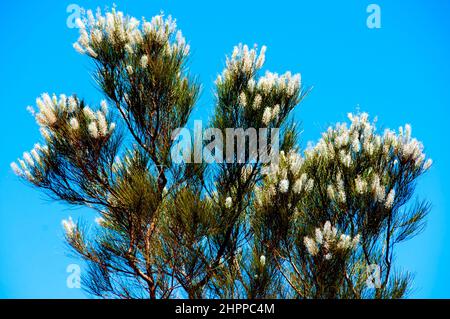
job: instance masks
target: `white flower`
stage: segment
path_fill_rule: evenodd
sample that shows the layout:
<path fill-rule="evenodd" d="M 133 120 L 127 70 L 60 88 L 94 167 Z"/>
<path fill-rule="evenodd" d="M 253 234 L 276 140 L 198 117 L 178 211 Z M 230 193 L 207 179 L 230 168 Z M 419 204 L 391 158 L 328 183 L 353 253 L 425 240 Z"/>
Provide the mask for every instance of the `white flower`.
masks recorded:
<path fill-rule="evenodd" d="M 393 188 L 388 194 L 386 198 L 385 204 L 384 204 L 387 209 L 390 209 L 392 207 L 395 197 L 395 191 Z"/>
<path fill-rule="evenodd" d="M 261 104 L 262 100 L 262 99 L 261 95 L 257 94 L 254 99 L 253 104 L 253 109 L 257 110 L 257 108 L 258 110 Z"/>
<path fill-rule="evenodd" d="M 76 26 L 81 29 L 85 29 L 86 28 L 84 23 L 83 22 L 80 18 L 77 18 L 75 21 Z"/>
<path fill-rule="evenodd" d="M 103 225 L 105 221 L 103 217 L 96 217 L 95 219 L 95 223 L 101 226 Z"/>
<path fill-rule="evenodd" d="M 141 58 L 140 63 L 142 67 L 142 68 L 146 68 L 148 64 L 148 57 L 147 55 L 143 55 Z"/>
<path fill-rule="evenodd" d="M 36 99 L 36 104 L 37 104 L 40 111 L 36 118 L 38 119 L 39 124 L 47 126 L 54 124 L 57 120 L 55 113 L 55 106 L 52 100 L 48 94 L 44 93 L 41 97 Z"/>
<path fill-rule="evenodd" d="M 127 65 L 126 69 L 129 75 L 132 75 L 134 72 L 133 67 L 131 65 Z"/>
<path fill-rule="evenodd" d="M 280 111 L 280 107 L 278 104 L 274 106 L 272 110 L 272 119 L 277 119 L 278 116 Z"/>
<path fill-rule="evenodd" d="M 296 175 L 299 173 L 304 161 L 300 154 L 293 152 L 292 151 L 289 155 L 289 159 L 290 169 L 293 174 Z"/>
<path fill-rule="evenodd" d="M 351 244 L 351 240 L 350 236 L 343 234 L 342 234 L 339 239 L 337 246 L 338 249 L 347 249 L 349 248 Z"/>
<path fill-rule="evenodd" d="M 101 111 L 97 111 L 97 119 L 99 132 L 100 136 L 106 136 L 106 135 L 108 132 L 108 125 L 106 119 L 104 115 Z"/>
<path fill-rule="evenodd" d="M 30 166 L 34 166 L 34 162 L 31 156 L 28 152 L 24 152 L 23 155 L 23 157 L 26 163 Z"/>
<path fill-rule="evenodd" d="M 227 208 L 231 208 L 233 203 L 232 199 L 231 197 L 227 197 L 225 201 L 225 207 Z"/>
<path fill-rule="evenodd" d="M 353 249 L 356 248 L 360 240 L 360 234 L 358 234 L 353 238 L 352 243 L 352 247 Z"/>
<path fill-rule="evenodd" d="M 428 159 L 425 163 L 423 167 L 424 170 L 427 170 L 431 167 L 433 162 L 432 159 Z"/>
<path fill-rule="evenodd" d="M 335 198 L 335 191 L 333 185 L 329 184 L 327 187 L 327 194 L 330 200 L 334 200 Z"/>
<path fill-rule="evenodd" d="M 88 54 L 90 56 L 94 58 L 97 58 L 98 56 L 98 55 L 92 48 L 88 46 L 87 48 L 86 46 L 86 51 Z"/>
<path fill-rule="evenodd" d="M 359 152 L 361 147 L 361 144 L 358 138 L 356 137 L 352 139 L 352 145 L 351 143 L 352 149 L 355 152 Z"/>
<path fill-rule="evenodd" d="M 23 170 L 20 168 L 19 167 L 15 162 L 12 162 L 10 165 L 11 168 L 15 174 L 16 175 L 20 177 L 22 177 L 24 174 Z"/>
<path fill-rule="evenodd" d="M 340 152 L 340 157 L 342 164 L 346 167 L 350 167 L 352 162 L 352 159 L 350 154 L 343 151 Z"/>
<path fill-rule="evenodd" d="M 68 98 L 69 110 L 71 112 L 73 112 L 77 109 L 78 105 L 76 99 L 72 96 Z"/>
<path fill-rule="evenodd" d="M 292 78 L 288 80 L 287 90 L 287 94 L 290 96 L 292 96 L 294 94 L 294 90 L 299 89 L 301 85 L 301 75 L 299 74 L 295 74 Z"/>
<path fill-rule="evenodd" d="M 104 114 L 104 115 L 108 115 L 109 110 L 108 109 L 108 105 L 106 101 L 107 100 L 102 100 L 100 104 L 101 105 L 101 109 Z"/>
<path fill-rule="evenodd" d="M 94 112 L 89 106 L 85 106 L 83 109 L 83 112 L 85 116 L 88 120 L 93 121 L 96 119 L 96 116 Z"/>
<path fill-rule="evenodd" d="M 88 127 L 89 134 L 95 139 L 98 138 L 99 134 L 96 122 L 91 122 Z"/>
<path fill-rule="evenodd" d="M 309 179 L 305 187 L 305 191 L 308 192 L 312 191 L 312 190 L 314 186 L 314 181 L 313 179 Z"/>
<path fill-rule="evenodd" d="M 288 191 L 289 187 L 289 180 L 285 179 L 281 180 L 279 184 L 279 188 L 281 193 L 286 193 Z"/>
<path fill-rule="evenodd" d="M 304 237 L 304 243 L 306 248 L 311 255 L 314 256 L 318 253 L 318 248 L 315 241 L 312 239 L 308 237 Z"/>
<path fill-rule="evenodd" d="M 360 175 L 359 174 L 355 180 L 355 188 L 357 193 L 362 194 L 366 192 L 367 190 L 367 183 L 366 181 L 362 179 Z"/>
<path fill-rule="evenodd" d="M 315 235 L 315 240 L 318 244 L 322 244 L 323 242 L 323 234 L 320 228 L 316 228 L 315 233 L 316 237 Z"/>
<path fill-rule="evenodd" d="M 300 178 L 296 180 L 293 187 L 293 192 L 296 194 L 300 194 L 302 190 L 303 184 L 303 180 Z"/>
<path fill-rule="evenodd" d="M 259 69 L 262 67 L 265 61 L 265 54 L 267 47 L 263 45 L 261 48 L 259 57 L 258 58 L 256 62 L 256 68 Z"/>
<path fill-rule="evenodd" d="M 375 201 L 376 199 L 379 203 L 380 202 L 384 201 L 385 195 L 385 189 L 381 184 L 379 176 L 375 174 L 373 178 L 371 186 L 372 190 L 374 193 Z"/>
<path fill-rule="evenodd" d="M 272 118 L 272 113 L 270 108 L 268 107 L 266 107 L 263 114 L 262 121 L 265 125 L 268 125 Z"/>
<path fill-rule="evenodd" d="M 328 253 L 323 257 L 327 260 L 331 260 L 333 255 L 330 253 Z"/>
<path fill-rule="evenodd" d="M 245 92 L 241 92 L 239 96 L 239 100 L 242 106 L 245 107 L 246 107 L 247 103 L 247 101 L 246 97 Z"/>
<path fill-rule="evenodd" d="M 40 131 L 41 135 L 45 138 L 44 139 L 48 141 L 51 140 L 52 136 L 50 132 L 48 132 L 50 131 L 44 128 L 41 128 Z"/>
<path fill-rule="evenodd" d="M 74 42 L 76 43 L 73 43 L 73 47 L 78 53 L 83 54 L 85 53 L 85 51 L 80 45 L 78 42 Z"/>
<path fill-rule="evenodd" d="M 260 263 L 262 267 L 264 267 L 266 263 L 266 257 L 263 255 L 261 255 L 260 258 Z"/>
<path fill-rule="evenodd" d="M 71 118 L 69 123 L 70 123 L 71 128 L 74 130 L 78 130 L 79 128 L 79 124 L 78 120 L 74 117 L 72 118 Z"/>
<path fill-rule="evenodd" d="M 71 217 L 70 217 L 66 220 L 62 220 L 62 225 L 66 233 L 69 237 L 73 235 L 75 230 L 76 226 Z"/>
<path fill-rule="evenodd" d="M 38 153 L 38 149 L 34 148 L 35 149 L 31 150 L 31 154 L 34 160 L 39 164 L 41 164 L 41 159 L 39 154 Z"/>

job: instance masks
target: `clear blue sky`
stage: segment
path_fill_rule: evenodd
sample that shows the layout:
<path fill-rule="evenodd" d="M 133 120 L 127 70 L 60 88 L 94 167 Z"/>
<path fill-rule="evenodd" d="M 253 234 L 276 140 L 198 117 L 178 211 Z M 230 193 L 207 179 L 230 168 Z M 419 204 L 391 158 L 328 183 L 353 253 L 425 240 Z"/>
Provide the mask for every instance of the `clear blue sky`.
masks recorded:
<path fill-rule="evenodd" d="M 203 92 L 193 118 L 205 118 L 211 111 L 213 81 L 224 65 L 224 53 L 230 53 L 234 44 L 241 42 L 268 46 L 265 67 L 271 71 L 282 72 L 288 70 L 301 73 L 305 84 L 314 86 L 314 90 L 296 112 L 296 119 L 304 124 L 303 143 L 317 139 L 330 123 L 346 120 L 346 113 L 359 108 L 378 118 L 381 126 L 394 128 L 410 122 L 415 136 L 424 142 L 427 154 L 435 161 L 432 170 L 419 180 L 418 197 L 430 199 L 433 206 L 425 232 L 399 248 L 397 255 L 397 266 L 415 273 L 414 298 L 450 298 L 450 218 L 448 213 L 450 189 L 445 181 L 450 179 L 448 129 L 450 110 L 450 1 L 401 0 L 341 1 L 220 1 L 116 1 L 118 8 L 131 15 L 149 18 L 162 10 L 176 18 L 192 47 L 191 70 L 203 83 Z M 36 97 L 43 92 L 75 93 L 93 103 L 99 103 L 101 96 L 88 72 L 93 68 L 87 58 L 76 53 L 71 44 L 77 39 L 78 31 L 67 27 L 67 5 L 74 3 L 86 8 L 105 7 L 113 2 L 95 1 L 55 1 L 2 1 L 0 5 L 1 72 L 0 83 L 1 110 L 0 201 L 0 298 L 75 298 L 86 297 L 82 290 L 66 288 L 66 267 L 77 260 L 69 258 L 62 237 L 61 219 L 69 217 L 93 219 L 94 215 L 85 210 L 75 210 L 49 201 L 38 191 L 20 182 L 10 171 L 9 164 L 41 138 L 33 119 L 25 109 L 27 105 L 33 105 Z M 366 25 L 366 7 L 373 2 L 381 6 L 382 29 L 368 29 Z"/>

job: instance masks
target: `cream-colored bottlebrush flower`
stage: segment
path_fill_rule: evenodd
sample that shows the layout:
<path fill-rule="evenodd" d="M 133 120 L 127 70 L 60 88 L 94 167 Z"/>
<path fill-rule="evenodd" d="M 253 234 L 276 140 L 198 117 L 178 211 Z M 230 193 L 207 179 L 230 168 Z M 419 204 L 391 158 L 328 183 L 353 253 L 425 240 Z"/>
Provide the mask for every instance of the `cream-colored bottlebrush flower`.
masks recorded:
<path fill-rule="evenodd" d="M 24 174 L 23 170 L 16 164 L 18 163 L 12 162 L 10 165 L 10 166 L 13 171 L 17 176 L 22 177 Z"/>
<path fill-rule="evenodd" d="M 88 130 L 91 137 L 95 139 L 98 138 L 99 134 L 97 124 L 94 120 L 93 123 L 92 121 L 88 126 Z"/>
<path fill-rule="evenodd" d="M 97 115 L 98 131 L 101 137 L 102 136 L 106 136 L 108 132 L 108 125 L 105 117 L 102 111 L 97 111 Z"/>
<path fill-rule="evenodd" d="M 395 196 L 395 191 L 393 188 L 388 194 L 386 198 L 385 204 L 384 204 L 387 209 L 391 208 L 394 202 Z"/>
<path fill-rule="evenodd" d="M 318 248 L 315 241 L 312 239 L 308 237 L 305 237 L 304 239 L 304 243 L 307 250 L 312 256 L 315 256 L 318 252 Z"/>
<path fill-rule="evenodd" d="M 260 258 L 260 263 L 262 267 L 264 267 L 266 263 L 266 257 L 263 255 L 261 255 Z"/>
<path fill-rule="evenodd" d="M 239 96 L 239 101 L 242 106 L 245 107 L 247 106 L 247 99 L 245 93 L 246 92 L 241 92 Z"/>
<path fill-rule="evenodd" d="M 62 225 L 65 231 L 67 236 L 71 237 L 74 233 L 76 226 L 76 225 L 73 221 L 71 217 L 69 216 L 70 217 L 66 220 L 67 219 L 62 220 Z"/>
<path fill-rule="evenodd" d="M 146 68 L 148 64 L 148 57 L 147 55 L 143 55 L 141 58 L 140 63 L 142 68 Z"/>
<path fill-rule="evenodd" d="M 432 160 L 430 159 L 428 159 L 425 163 L 423 167 L 424 170 L 428 170 L 432 165 Z"/>
<path fill-rule="evenodd" d="M 262 100 L 261 95 L 257 94 L 254 99 L 253 104 L 253 109 L 258 110 L 261 105 Z"/>
<path fill-rule="evenodd" d="M 75 131 L 79 129 L 79 123 L 77 119 L 75 118 L 71 118 L 69 122 L 70 125 L 72 130 L 76 130 Z"/>
<path fill-rule="evenodd" d="M 279 189 L 281 193 L 287 193 L 287 192 L 289 188 L 289 180 L 285 179 L 284 179 L 280 181 L 279 185 Z"/>
<path fill-rule="evenodd" d="M 231 197 L 227 197 L 225 201 L 225 207 L 227 208 L 231 208 L 233 203 L 232 199 Z"/>
<path fill-rule="evenodd" d="M 272 118 L 272 114 L 271 109 L 272 108 L 266 107 L 263 114 L 262 120 L 263 124 L 268 125 L 270 122 Z"/>

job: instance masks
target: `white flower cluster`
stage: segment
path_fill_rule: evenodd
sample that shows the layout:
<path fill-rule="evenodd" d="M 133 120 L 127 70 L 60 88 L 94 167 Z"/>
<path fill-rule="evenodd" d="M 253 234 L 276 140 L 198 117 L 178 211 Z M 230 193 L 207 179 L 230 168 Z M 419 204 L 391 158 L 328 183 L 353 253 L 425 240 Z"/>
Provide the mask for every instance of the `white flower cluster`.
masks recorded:
<path fill-rule="evenodd" d="M 356 115 L 349 113 L 348 116 L 352 124 L 348 128 L 346 123 L 338 123 L 335 128 L 329 127 L 315 147 L 308 150 L 305 154 L 307 157 L 314 156 L 319 156 L 323 158 L 332 160 L 337 159 L 346 167 L 351 167 L 356 156 L 360 154 L 370 156 L 374 154 L 382 154 L 387 162 L 395 155 L 403 162 L 412 162 L 415 167 L 426 170 L 431 166 L 432 162 L 430 159 L 425 162 L 425 156 L 422 143 L 411 137 L 411 126 L 407 124 L 404 128 L 400 127 L 398 135 L 393 131 L 386 129 L 383 136 L 375 134 L 376 129 L 375 124 L 368 122 L 368 113 L 363 113 Z"/>
<path fill-rule="evenodd" d="M 327 161 L 333 165 L 340 164 L 341 170 L 351 169 L 361 161 L 376 156 L 387 167 L 394 167 L 400 163 L 420 172 L 428 170 L 432 163 L 431 159 L 425 160 L 422 143 L 411 137 L 411 126 L 400 127 L 398 134 L 386 129 L 383 136 L 377 135 L 375 124 L 368 122 L 368 113 L 362 113 L 358 115 L 348 114 L 351 123 L 349 128 L 346 123 L 338 123 L 334 128 L 330 127 L 323 135 L 316 145 L 305 151 L 305 160 L 313 160 L 318 159 L 322 162 Z M 388 188 L 388 177 L 385 172 L 372 168 L 367 169 L 366 173 L 357 175 L 354 180 L 349 182 L 353 190 L 359 195 L 371 194 L 376 202 L 381 203 L 387 208 L 391 208 L 395 201 L 395 190 Z M 334 182 L 327 185 L 327 194 L 329 199 L 344 203 L 347 197 L 341 174 L 338 172 L 334 178 Z"/>
<path fill-rule="evenodd" d="M 223 79 L 227 80 L 232 78 L 234 75 L 244 73 L 250 76 L 254 74 L 254 72 L 262 67 L 264 63 L 265 59 L 266 46 L 262 46 L 259 55 L 257 54 L 256 47 L 253 49 L 251 49 L 246 45 L 239 44 L 238 46 L 235 46 L 231 57 L 226 57 L 226 67 L 221 76 L 218 77 L 217 82 L 221 83 Z"/>
<path fill-rule="evenodd" d="M 256 73 L 263 65 L 265 58 L 266 46 L 262 47 L 258 56 L 256 47 L 252 50 L 246 45 L 240 44 L 234 48 L 231 58 L 227 56 L 226 67 L 222 73 L 218 77 L 215 84 L 219 85 L 231 82 L 236 78 L 241 78 L 242 73 L 249 79 L 246 86 L 239 94 L 239 101 L 240 105 L 256 110 L 260 109 L 269 94 L 282 94 L 288 98 L 293 97 L 300 88 L 301 84 L 301 78 L 300 74 L 292 75 L 290 71 L 280 75 L 268 71 L 256 81 L 254 77 Z M 266 126 L 273 120 L 278 118 L 280 111 L 280 104 L 265 106 L 262 113 L 262 121 Z"/>
<path fill-rule="evenodd" d="M 277 104 L 272 108 L 270 107 L 266 107 L 264 110 L 262 118 L 262 122 L 266 125 L 267 125 L 273 120 L 277 120 L 279 115 L 280 110 L 280 106 L 281 105 Z"/>
<path fill-rule="evenodd" d="M 51 97 L 48 93 L 45 93 L 35 100 L 39 111 L 37 112 L 30 106 L 27 108 L 35 118 L 37 123 L 40 127 L 40 132 L 46 141 L 50 141 L 55 134 L 56 130 L 60 130 L 60 125 L 55 125 L 57 121 L 65 120 L 71 131 L 78 131 L 81 126 L 77 117 L 81 112 L 88 123 L 88 130 L 90 135 L 94 138 L 106 136 L 112 132 L 115 128 L 115 123 L 108 124 L 106 118 L 108 110 L 106 102 L 102 101 L 101 106 L 101 110 L 94 112 L 90 107 L 86 106 L 81 110 L 78 100 L 74 97 L 68 97 L 62 93 L 58 98 L 54 93 Z M 23 153 L 23 159 L 19 159 L 17 163 L 11 163 L 11 167 L 15 174 L 25 178 L 32 182 L 36 182 L 39 176 L 39 169 L 43 164 L 43 159 L 48 155 L 49 149 L 47 145 L 43 146 L 37 143 L 32 151 Z"/>
<path fill-rule="evenodd" d="M 288 71 L 281 75 L 267 71 L 266 71 L 265 75 L 259 78 L 256 88 L 264 92 L 269 92 L 275 89 L 286 92 L 286 94 L 289 98 L 295 94 L 295 91 L 299 89 L 301 85 L 301 75 L 299 74 L 292 75 L 290 71 Z"/>
<path fill-rule="evenodd" d="M 272 197 L 276 195 L 277 191 L 283 194 L 291 191 L 295 194 L 298 195 L 304 192 L 308 193 L 312 191 L 314 187 L 314 180 L 305 173 L 301 172 L 304 160 L 299 153 L 291 152 L 287 155 L 281 150 L 278 164 L 272 164 L 268 167 L 264 168 L 265 180 L 264 187 L 256 192 L 258 202 L 270 202 Z"/>
<path fill-rule="evenodd" d="M 322 229 L 316 228 L 314 237 L 304 237 L 304 244 L 306 248 L 310 255 L 315 256 L 321 252 L 326 260 L 332 259 L 334 253 L 339 252 L 346 252 L 356 248 L 359 242 L 360 238 L 359 234 L 352 238 L 348 235 L 344 234 L 339 235 L 337 229 L 331 225 L 330 221 L 327 221 L 324 225 Z"/>
<path fill-rule="evenodd" d="M 10 164 L 12 170 L 17 176 L 25 178 L 31 182 L 34 182 L 36 178 L 32 172 L 40 167 L 43 163 L 43 158 L 47 155 L 48 151 L 48 146 L 42 146 L 38 142 L 30 152 L 25 152 L 23 155 L 23 159 L 18 159 L 18 163 L 14 162 Z"/>
<path fill-rule="evenodd" d="M 39 111 L 36 115 L 33 108 L 29 107 L 30 113 L 35 114 L 36 121 L 41 127 L 41 133 L 46 140 L 50 139 L 52 135 L 53 127 L 57 120 L 69 116 L 68 123 L 72 131 L 76 131 L 81 127 L 76 115 L 80 112 L 80 106 L 78 101 L 74 96 L 68 97 L 62 93 L 58 98 L 54 93 L 51 97 L 48 93 L 43 93 L 36 101 Z M 89 106 L 85 106 L 82 111 L 88 123 L 88 129 L 91 136 L 95 138 L 106 136 L 115 129 L 115 123 L 108 124 L 106 118 L 108 111 L 108 107 L 105 101 L 101 101 L 101 110 L 94 112 Z"/>
<path fill-rule="evenodd" d="M 260 263 L 262 267 L 264 267 L 266 263 L 266 257 L 263 255 L 261 255 L 260 258 Z"/>
<path fill-rule="evenodd" d="M 233 203 L 232 199 L 231 197 L 227 197 L 225 200 L 225 207 L 228 208 L 228 209 L 232 207 Z"/>
<path fill-rule="evenodd" d="M 76 225 L 70 216 L 69 217 L 66 221 L 66 219 L 62 220 L 62 225 L 66 233 L 66 235 L 70 237 L 73 236 L 74 232 L 76 228 Z"/>
<path fill-rule="evenodd" d="M 327 187 L 327 194 L 330 200 L 336 200 L 341 203 L 345 203 L 347 196 L 345 191 L 344 182 L 340 173 L 337 173 L 335 179 L 336 180 L 335 184 L 329 184 Z"/>
<path fill-rule="evenodd" d="M 49 127 L 56 123 L 61 112 L 71 112 L 78 106 L 76 99 L 72 97 L 66 97 L 66 95 L 62 94 L 58 98 L 54 93 L 51 97 L 48 93 L 43 93 L 40 97 L 36 99 L 36 104 L 39 110 L 37 114 L 31 106 L 27 108 L 31 114 L 35 116 L 37 123 L 42 127 Z"/>
<path fill-rule="evenodd" d="M 115 123 L 108 124 L 106 118 L 108 110 L 107 106 L 105 101 L 103 101 L 101 110 L 95 112 L 88 106 L 83 107 L 83 113 L 85 117 L 88 122 L 88 130 L 91 137 L 95 139 L 106 136 L 114 131 L 115 127 Z M 70 124 L 73 130 L 77 130 L 79 126 L 75 117 L 70 120 Z"/>
<path fill-rule="evenodd" d="M 186 56 L 189 52 L 189 47 L 180 30 L 176 34 L 175 41 L 169 41 L 176 30 L 176 21 L 169 16 L 166 20 L 162 14 L 152 18 L 151 22 L 147 22 L 144 18 L 141 22 L 133 17 L 125 17 L 123 12 L 117 11 L 114 8 L 103 16 L 99 8 L 94 16 L 91 10 L 86 11 L 86 15 L 81 19 L 75 20 L 80 31 L 80 36 L 77 42 L 74 43 L 74 47 L 80 54 L 87 54 L 96 59 L 102 49 L 102 42 L 107 41 L 116 48 L 123 48 L 127 53 L 131 55 L 137 52 L 136 48 L 141 46 L 146 40 L 157 41 L 164 48 L 165 52 L 172 53 L 182 52 Z M 141 59 L 141 64 L 146 65 L 146 59 L 148 62 L 148 57 L 144 55 Z"/>
<path fill-rule="evenodd" d="M 96 224 L 100 226 L 104 226 L 105 224 L 105 219 L 102 217 L 96 217 L 94 220 Z"/>

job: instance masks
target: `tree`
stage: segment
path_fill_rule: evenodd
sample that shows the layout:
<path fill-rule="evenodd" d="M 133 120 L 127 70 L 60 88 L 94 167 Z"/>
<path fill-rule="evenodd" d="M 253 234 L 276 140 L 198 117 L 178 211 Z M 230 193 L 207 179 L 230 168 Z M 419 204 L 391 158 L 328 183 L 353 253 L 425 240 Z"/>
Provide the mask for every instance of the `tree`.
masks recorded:
<path fill-rule="evenodd" d="M 192 160 L 197 154 L 190 154 L 187 161 L 174 162 L 175 131 L 186 125 L 197 99 L 200 87 L 186 68 L 189 46 L 171 18 L 156 16 L 150 22 L 125 16 L 114 9 L 104 15 L 87 11 L 82 20 L 77 19 L 81 38 L 73 45 L 77 51 L 90 57 L 96 66 L 95 79 L 108 100 L 93 109 L 75 95 L 69 97 L 44 94 L 37 100 L 38 112 L 33 112 L 45 141 L 11 165 L 16 174 L 47 193 L 51 198 L 75 206 L 88 206 L 100 215 L 94 228 L 86 222 L 63 221 L 68 244 L 86 263 L 82 286 L 94 296 L 128 298 L 398 298 L 405 296 L 411 280 L 410 274 L 393 271 L 394 246 L 417 234 L 423 227 L 429 207 L 427 202 L 409 203 L 413 195 L 417 178 L 431 166 L 431 159 L 426 160 L 422 144 L 412 137 L 409 124 L 395 132 L 388 129 L 380 136 L 366 113 L 349 114 L 350 125 L 343 123 L 329 128 L 317 143 L 302 152 L 299 148 L 299 130 L 291 119 L 291 113 L 309 91 L 301 86 L 300 75 L 269 73 L 261 74 L 266 48 L 254 49 L 239 44 L 227 59 L 224 71 L 217 79 L 214 115 L 210 124 L 224 135 L 232 128 L 254 129 L 257 135 L 256 146 L 275 156 L 271 162 L 263 161 L 261 152 L 251 152 L 252 143 L 249 137 L 227 136 L 227 156 L 211 164 Z M 378 271 L 378 286 L 375 290 L 366 283 L 372 274 L 370 268 Z M 210 136 L 201 147 L 218 140 Z M 219 151 L 214 148 L 210 155 L 217 156 Z"/>

